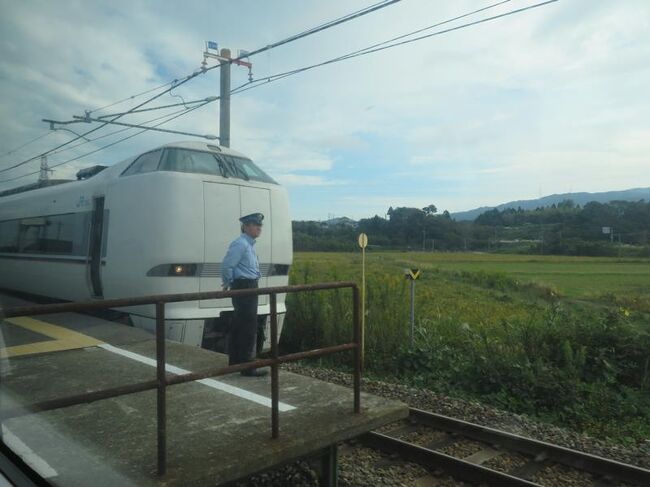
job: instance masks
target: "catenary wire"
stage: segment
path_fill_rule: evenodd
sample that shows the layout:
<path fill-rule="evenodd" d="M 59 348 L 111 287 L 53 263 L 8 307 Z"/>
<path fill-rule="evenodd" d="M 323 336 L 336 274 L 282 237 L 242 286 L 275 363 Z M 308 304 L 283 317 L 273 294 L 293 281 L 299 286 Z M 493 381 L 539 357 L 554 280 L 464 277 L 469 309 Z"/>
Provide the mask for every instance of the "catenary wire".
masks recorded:
<path fill-rule="evenodd" d="M 248 82 L 232 90 L 230 94 L 235 94 L 250 90 L 259 86 L 318 67 L 376 52 L 447 33 L 494 20 L 553 3 L 559 0 L 548 0 L 543 2 L 513 10 L 500 14 L 421 36 L 387 45 L 383 45 L 396 39 L 396 38 L 376 44 L 370 47 L 359 50 L 319 63 L 270 76 L 258 81 Z M 146 128 L 139 132 L 88 153 L 52 166 L 55 167 L 78 159 L 94 153 L 121 142 L 149 130 Z M 471 14 L 470 13 L 410 33 L 397 37 L 403 38 L 431 28 Z M 203 107 L 215 99 L 211 101 L 186 110 L 170 119 L 155 126 L 160 125 L 194 110 Z M 40 172 L 36 171 L 18 177 L 6 180 L 0 182 L 7 182 Z M 507 2 L 500 2 L 478 10 L 482 11 Z"/>
<path fill-rule="evenodd" d="M 326 22 L 297 34 L 291 36 L 282 40 L 248 53 L 235 59 L 236 60 L 252 56 L 294 41 L 340 24 L 398 2 L 402 0 L 386 0 L 369 6 L 336 19 Z M 174 83 L 176 79 L 156 87 L 103 106 L 90 111 L 87 113 L 93 113 L 122 103 L 152 92 Z M 213 69 L 216 67 L 212 67 L 208 69 Z"/>
<path fill-rule="evenodd" d="M 241 93 L 272 82 L 313 69 L 338 62 L 358 57 L 399 46 L 455 31 L 522 12 L 528 10 L 550 4 L 559 0 L 548 0 L 543 2 L 513 10 L 507 12 L 464 24 L 417 37 L 386 45 L 384 45 L 387 41 L 377 44 L 378 47 L 366 48 L 355 51 L 318 63 L 261 78 L 238 90 L 236 93 Z M 420 32 L 427 29 L 427 28 L 418 30 Z M 491 5 L 494 7 L 502 3 Z M 411 35 L 414 33 L 406 34 L 406 36 Z"/>
<path fill-rule="evenodd" d="M 120 143 L 130 139 L 149 130 L 149 128 L 144 128 L 144 129 L 128 136 L 124 137 L 98 148 L 83 154 L 49 166 L 48 169 L 52 169 L 88 156 Z M 157 127 L 174 119 L 204 106 L 211 102 L 207 102 L 203 105 L 201 105 L 187 109 L 183 109 L 173 113 L 158 118 L 158 120 L 165 117 L 171 117 L 167 120 L 165 120 L 153 126 L 153 127 Z M 41 169 L 31 172 L 25 174 L 1 181 L 0 182 L 1 183 L 9 182 L 39 173 Z M 127 130 L 133 130 L 131 127 L 111 133 L 110 135 Z M 154 120 L 150 120 L 147 124 Z M 99 137 L 93 140 L 99 139 Z"/>
<path fill-rule="evenodd" d="M 402 0 L 386 0 L 346 15 L 277 42 L 273 43 L 230 60 L 230 63 L 258 54 L 316 33 L 362 16 L 401 1 Z M 126 112 L 116 116 L 110 121 L 114 121 L 128 114 L 178 87 L 197 76 L 213 69 L 221 68 L 221 63 L 209 68 L 198 70 L 187 76 L 179 81 L 175 80 L 147 91 L 151 92 L 166 86 L 172 85 L 163 91 L 134 107 Z M 5 168 L 0 169 L 0 173 L 14 169 L 53 152 L 74 142 L 108 125 L 106 122 L 54 148 L 30 158 Z M 124 102 L 132 97 L 128 97 L 123 100 Z M 111 107 L 119 102 L 114 102 Z"/>
<path fill-rule="evenodd" d="M 326 61 L 302 68 L 292 70 L 282 73 L 261 78 L 257 80 L 247 83 L 247 85 L 265 84 L 274 80 L 275 76 L 279 79 L 307 70 L 311 69 L 361 55 L 367 51 L 400 39 L 414 35 L 455 21 L 496 7 L 510 2 L 512 0 L 503 0 L 501 1 L 443 21 L 438 22 L 422 28 L 380 42 L 351 52 Z M 248 91 L 256 86 L 252 86 L 240 91 Z"/>
<path fill-rule="evenodd" d="M 29 145 L 51 134 L 52 132 L 53 131 L 48 131 L 34 138 L 29 140 L 21 145 L 13 149 L 2 154 L 0 154 L 0 157 L 4 157 L 8 155 L 12 154 Z"/>
<path fill-rule="evenodd" d="M 133 128 L 128 127 L 113 131 L 97 137 L 79 143 L 75 145 L 70 146 L 51 153 L 50 155 L 54 155 L 62 153 L 68 151 L 95 141 L 99 140 L 121 133 L 133 130 Z M 170 113 L 148 120 L 144 122 L 146 124 L 154 122 L 173 115 L 186 111 L 186 109 L 184 108 L 171 113 Z"/>
<path fill-rule="evenodd" d="M 0 169 L 0 173 L 14 169 L 39 158 L 45 156 L 78 140 L 85 137 L 90 134 L 95 132 L 108 125 L 108 122 L 104 122 L 98 126 L 72 139 L 38 155 L 15 164 L 6 168 Z M 156 99 L 163 95 L 172 89 L 185 83 L 197 76 L 202 71 L 198 70 L 184 78 L 172 87 L 160 93 L 137 105 L 130 110 L 121 115 L 116 116 L 110 121 L 114 121 Z"/>
<path fill-rule="evenodd" d="M 454 31 L 528 10 L 558 1 L 559 0 L 551 0 L 509 11 L 504 13 L 465 24 L 404 41 L 399 42 L 384 46 L 384 44 L 436 27 L 503 4 L 511 0 L 505 0 L 476 10 L 432 25 L 391 39 L 345 55 L 314 65 L 309 66 L 277 75 L 275 80 L 310 69 L 335 62 L 344 60 L 397 46 Z M 247 82 L 231 90 L 231 94 L 237 94 L 254 88 L 261 85 L 254 82 Z M 195 108 L 200 108 L 216 100 L 215 98 Z M 186 111 L 177 116 L 186 115 Z M 381 49 L 376 48 L 383 45 Z"/>
<path fill-rule="evenodd" d="M 169 108 L 180 106 L 185 106 L 187 109 L 187 105 L 191 105 L 208 101 L 204 98 L 199 100 L 192 100 L 190 101 L 165 105 L 161 105 L 149 108 L 145 108 L 132 111 L 130 114 L 141 113 L 143 112 L 159 110 Z M 108 115 L 101 115 L 96 117 L 100 119 L 107 118 L 120 114 L 126 114 L 126 112 L 121 112 L 123 113 L 119 113 Z"/>
<path fill-rule="evenodd" d="M 253 51 L 234 59 L 233 61 L 238 60 L 258 54 L 316 33 L 368 14 L 391 5 L 402 0 L 387 0 L 370 6 L 346 15 L 332 21 L 327 22 L 316 27 L 307 30 L 303 32 L 289 37 L 285 39 L 268 45 Z"/>
<path fill-rule="evenodd" d="M 88 111 L 88 113 L 92 113 L 103 110 L 134 99 L 149 93 L 156 91 L 165 87 L 173 83 L 176 80 L 173 80 L 153 88 L 144 91 L 117 101 L 108 104 L 93 110 Z"/>

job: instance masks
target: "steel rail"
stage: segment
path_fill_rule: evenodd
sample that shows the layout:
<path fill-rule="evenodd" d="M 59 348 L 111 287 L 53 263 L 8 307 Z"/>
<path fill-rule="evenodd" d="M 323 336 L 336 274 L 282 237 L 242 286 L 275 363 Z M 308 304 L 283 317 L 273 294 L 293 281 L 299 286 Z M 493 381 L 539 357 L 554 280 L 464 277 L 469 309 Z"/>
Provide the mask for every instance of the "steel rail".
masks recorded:
<path fill-rule="evenodd" d="M 410 407 L 410 418 L 416 422 L 433 428 L 442 430 L 493 445 L 541 458 L 545 458 L 554 462 L 609 478 L 615 478 L 622 481 L 640 485 L 650 485 L 650 470 L 576 450 L 533 439 L 434 413 Z"/>
<path fill-rule="evenodd" d="M 477 484 L 486 483 L 490 485 L 508 487 L 541 487 L 541 485 L 501 472 L 436 451 L 397 439 L 387 435 L 375 432 L 371 432 L 360 437 L 363 443 L 380 450 L 398 454 L 407 459 L 427 466 L 431 468 L 441 468 L 454 477 L 461 480 Z"/>

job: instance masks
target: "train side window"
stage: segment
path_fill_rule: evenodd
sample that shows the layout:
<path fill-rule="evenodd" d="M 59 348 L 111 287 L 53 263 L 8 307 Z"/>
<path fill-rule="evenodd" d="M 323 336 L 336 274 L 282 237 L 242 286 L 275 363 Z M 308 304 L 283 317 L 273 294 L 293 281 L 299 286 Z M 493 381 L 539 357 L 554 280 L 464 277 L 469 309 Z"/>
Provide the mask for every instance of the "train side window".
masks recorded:
<path fill-rule="evenodd" d="M 137 158 L 121 175 L 124 176 L 144 173 L 156 171 L 158 167 L 162 150 L 158 150 L 146 153 Z"/>
<path fill-rule="evenodd" d="M 73 251 L 73 241 L 75 222 L 75 214 L 66 214 L 62 215 L 57 215 L 24 219 L 20 221 L 18 240 L 18 252 L 23 253 L 71 254 Z"/>
<path fill-rule="evenodd" d="M 72 254 L 74 245 L 75 227 L 77 221 L 76 214 L 64 214 L 48 217 L 47 220 L 47 225 L 43 236 L 41 237 L 40 246 L 41 251 L 50 254 Z"/>
<path fill-rule="evenodd" d="M 87 215 L 82 213 L 66 214 L 26 218 L 18 220 L 0 222 L 0 252 L 11 253 L 40 253 L 53 254 L 84 255 L 87 235 L 84 231 Z"/>

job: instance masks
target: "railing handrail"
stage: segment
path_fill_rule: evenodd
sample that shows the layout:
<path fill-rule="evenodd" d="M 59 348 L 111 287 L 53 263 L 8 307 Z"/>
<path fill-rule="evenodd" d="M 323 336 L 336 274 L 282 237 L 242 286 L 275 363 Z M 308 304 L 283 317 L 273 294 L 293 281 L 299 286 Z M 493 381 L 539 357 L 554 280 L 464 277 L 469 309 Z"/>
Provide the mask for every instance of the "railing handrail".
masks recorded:
<path fill-rule="evenodd" d="M 60 303 L 29 306 L 19 306 L 4 309 L 2 312 L 5 318 L 21 316 L 83 311 L 110 308 L 117 308 L 165 303 L 227 298 L 240 296 L 259 295 L 282 294 L 309 291 L 349 288 L 353 288 L 358 285 L 352 281 L 340 281 L 335 282 L 294 285 L 223 291 L 212 291 L 141 296 L 103 300 L 98 300 Z"/>
<path fill-rule="evenodd" d="M 279 438 L 279 375 L 278 366 L 283 363 L 309 358 L 314 358 L 344 351 L 352 351 L 354 372 L 353 390 L 353 411 L 360 414 L 361 359 L 360 290 L 354 281 L 335 282 L 224 291 L 157 295 L 117 299 L 14 307 L 3 310 L 0 306 L 0 319 L 13 317 L 84 311 L 98 309 L 119 308 L 155 304 L 156 379 L 142 382 L 44 401 L 0 412 L 2 420 L 17 416 L 82 404 L 147 390 L 157 389 L 157 427 L 158 473 L 164 476 L 166 469 L 166 386 L 173 385 L 265 366 L 271 366 L 272 409 L 271 420 L 272 438 Z M 207 369 L 168 377 L 165 368 L 165 303 L 236 297 L 250 295 L 270 295 L 271 335 L 271 358 L 217 368 Z M 278 347 L 277 294 L 337 289 L 351 288 L 353 305 L 353 342 L 279 356 Z"/>

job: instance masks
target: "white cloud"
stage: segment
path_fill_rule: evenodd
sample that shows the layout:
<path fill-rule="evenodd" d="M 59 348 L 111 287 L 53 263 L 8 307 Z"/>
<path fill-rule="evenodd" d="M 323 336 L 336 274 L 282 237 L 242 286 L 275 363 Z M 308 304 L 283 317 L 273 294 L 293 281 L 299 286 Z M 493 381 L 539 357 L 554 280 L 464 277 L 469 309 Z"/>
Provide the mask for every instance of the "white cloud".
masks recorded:
<path fill-rule="evenodd" d="M 308 72 L 232 97 L 232 146 L 254 158 L 266 170 L 289 186 L 294 208 L 336 207 L 341 215 L 350 194 L 391 194 L 403 204 L 424 205 L 434 202 L 438 207 L 458 210 L 525 197 L 537 197 L 541 187 L 544 193 L 563 192 L 570 188 L 595 191 L 633 186 L 650 186 L 648 112 L 650 5 L 644 0 L 600 2 L 578 0 L 556 4 L 383 52 Z M 199 65 L 204 41 L 210 38 L 234 49 L 259 47 L 365 5 L 367 1 L 339 2 L 280 0 L 271 6 L 248 0 L 230 4 L 196 0 L 182 4 L 141 0 L 133 2 L 49 2 L 0 0 L 0 91 L 0 154 L 47 130 L 40 118 L 65 119 L 189 73 Z M 446 3 L 412 0 L 253 58 L 253 74 L 260 77 L 325 59 L 482 6 L 470 0 Z M 99 163 L 111 163 L 181 137 L 149 133 L 83 158 L 57 172 L 57 177 L 76 173 L 76 168 Z M 218 133 L 218 107 L 216 103 L 169 123 L 165 127 L 199 133 Z M 218 75 L 215 70 L 174 91 L 188 101 L 218 93 Z M 0 168 L 71 139 L 72 135 L 58 132 L 10 156 L 0 157 Z M 117 139 L 115 135 L 51 157 L 52 164 L 83 155 Z M 534 2 L 526 0 L 506 4 L 480 16 L 503 12 Z M 246 81 L 247 70 L 233 67 L 233 86 Z M 39 168 L 36 161 L 5 175 L 15 176 Z M 23 181 L 1 183 L 5 173 L 0 173 L 0 190 Z M 299 192 L 300 187 L 323 188 L 323 192 Z M 165 95 L 159 103 L 175 103 L 180 99 Z M 80 124 L 69 127 L 81 131 L 90 127 Z M 136 121 L 149 120 L 153 115 L 132 118 Z M 361 208 L 380 208 L 377 201 Z M 322 198 L 317 202 L 307 204 L 307 198 Z"/>

